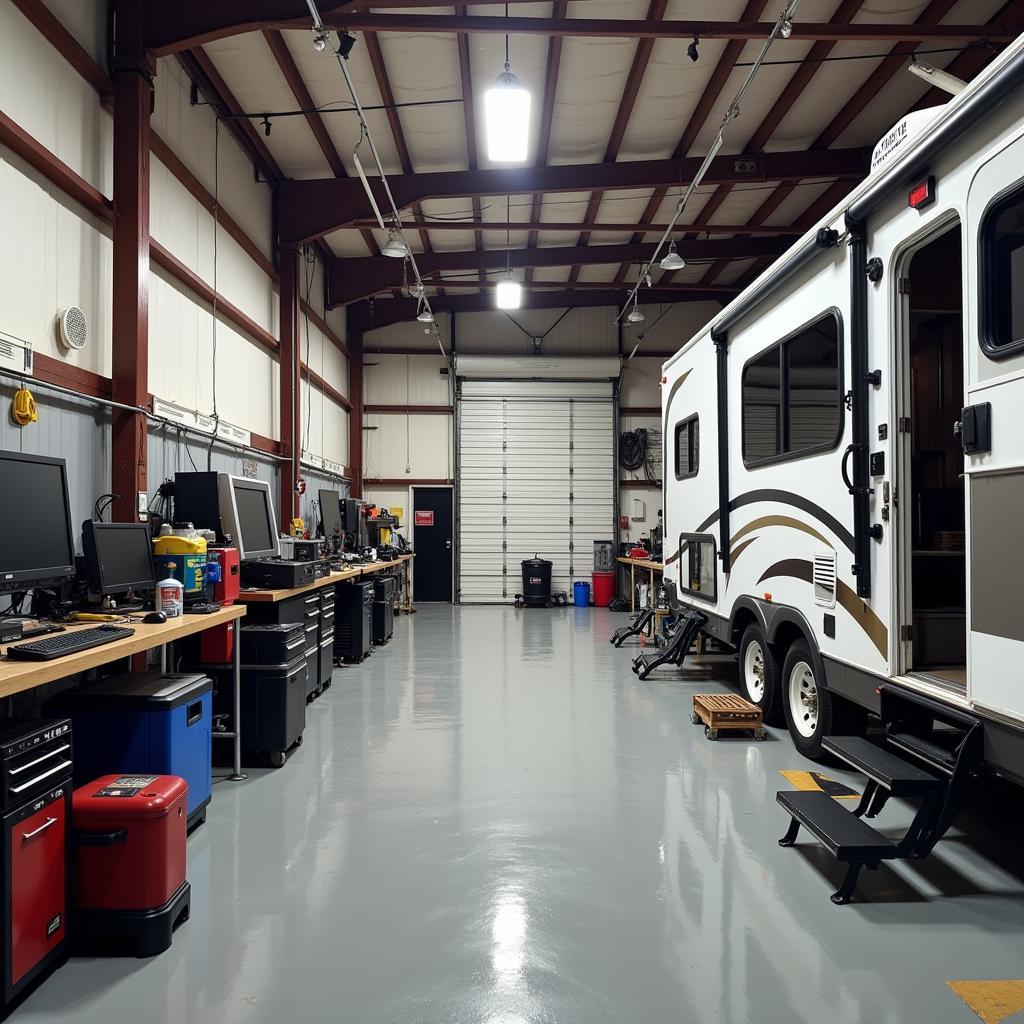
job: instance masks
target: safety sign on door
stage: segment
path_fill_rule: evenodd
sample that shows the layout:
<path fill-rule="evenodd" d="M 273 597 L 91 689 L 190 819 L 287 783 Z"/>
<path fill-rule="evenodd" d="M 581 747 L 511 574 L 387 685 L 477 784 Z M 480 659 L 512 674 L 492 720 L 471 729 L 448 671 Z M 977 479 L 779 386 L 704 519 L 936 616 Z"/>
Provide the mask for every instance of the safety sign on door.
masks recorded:
<path fill-rule="evenodd" d="M 416 510 L 414 513 L 414 520 L 415 526 L 433 527 L 435 524 L 435 514 L 433 510 Z"/>

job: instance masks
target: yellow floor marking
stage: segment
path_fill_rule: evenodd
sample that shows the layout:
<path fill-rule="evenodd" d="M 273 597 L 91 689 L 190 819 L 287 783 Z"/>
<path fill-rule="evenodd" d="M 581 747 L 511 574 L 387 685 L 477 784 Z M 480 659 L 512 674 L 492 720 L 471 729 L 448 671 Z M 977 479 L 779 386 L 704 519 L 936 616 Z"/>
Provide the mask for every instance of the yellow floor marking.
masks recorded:
<path fill-rule="evenodd" d="M 791 770 L 778 770 L 780 774 L 798 790 L 809 791 L 822 791 L 837 799 L 859 799 L 860 794 L 851 789 L 842 783 L 831 779 L 819 772 Z"/>
<path fill-rule="evenodd" d="M 985 1024 L 998 1024 L 1024 1009 L 1024 980 L 950 980 L 947 984 Z"/>

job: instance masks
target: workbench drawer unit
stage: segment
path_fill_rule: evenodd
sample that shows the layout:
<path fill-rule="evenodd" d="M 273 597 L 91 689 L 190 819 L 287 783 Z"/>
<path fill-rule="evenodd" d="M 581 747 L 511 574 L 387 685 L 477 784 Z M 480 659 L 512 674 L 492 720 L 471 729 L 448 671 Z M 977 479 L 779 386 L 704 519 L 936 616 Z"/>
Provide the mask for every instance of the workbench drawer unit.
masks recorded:
<path fill-rule="evenodd" d="M 275 602 L 254 602 L 247 604 L 245 624 L 256 623 L 271 624 L 302 623 L 303 639 L 301 650 L 305 658 L 306 678 L 304 684 L 309 698 L 319 687 L 320 667 L 319 663 L 320 589 L 316 589 Z"/>
<path fill-rule="evenodd" d="M 277 664 L 290 661 L 305 648 L 305 623 L 300 621 L 285 623 L 253 623 L 242 626 L 240 633 L 241 640 L 240 661 L 246 664 Z"/>
<path fill-rule="evenodd" d="M 335 591 L 336 605 L 334 652 L 336 658 L 358 662 L 370 653 L 372 646 L 372 619 L 374 595 L 374 586 L 371 581 L 338 584 Z"/>
<path fill-rule="evenodd" d="M 331 685 L 334 663 L 334 652 L 333 648 L 335 635 L 336 604 L 334 587 L 326 587 L 320 590 L 320 609 L 321 613 L 319 639 L 319 686 L 321 691 Z"/>

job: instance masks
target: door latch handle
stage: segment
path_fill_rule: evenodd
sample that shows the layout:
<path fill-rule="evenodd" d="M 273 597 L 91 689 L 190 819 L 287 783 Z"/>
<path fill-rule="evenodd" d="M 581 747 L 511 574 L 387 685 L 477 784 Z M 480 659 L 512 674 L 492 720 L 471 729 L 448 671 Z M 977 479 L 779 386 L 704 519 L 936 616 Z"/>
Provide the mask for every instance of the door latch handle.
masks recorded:
<path fill-rule="evenodd" d="M 451 545 L 452 543 L 450 538 L 446 540 L 446 550 L 451 550 Z"/>
<path fill-rule="evenodd" d="M 48 817 L 44 823 L 39 827 L 31 832 L 22 834 L 22 840 L 26 841 L 44 832 L 57 823 L 58 819 L 54 817 Z"/>

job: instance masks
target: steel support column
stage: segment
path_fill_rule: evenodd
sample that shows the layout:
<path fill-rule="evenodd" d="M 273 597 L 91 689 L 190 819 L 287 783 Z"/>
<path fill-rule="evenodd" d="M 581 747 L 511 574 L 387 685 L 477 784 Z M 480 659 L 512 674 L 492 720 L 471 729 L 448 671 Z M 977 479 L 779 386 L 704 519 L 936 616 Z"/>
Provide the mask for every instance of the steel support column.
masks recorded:
<path fill-rule="evenodd" d="M 363 465 L 364 375 L 363 356 L 364 348 L 362 331 L 350 330 L 348 342 L 351 355 L 349 361 L 349 394 L 351 405 L 349 417 L 349 460 L 352 476 L 351 497 L 362 497 L 363 477 Z"/>
<path fill-rule="evenodd" d="M 281 248 L 279 252 L 280 299 L 279 320 L 280 324 L 279 381 L 281 455 L 290 461 L 280 463 L 279 511 L 282 530 L 289 533 L 291 520 L 298 514 L 296 485 L 301 475 L 301 335 L 300 331 L 301 253 L 298 248 Z"/>
<path fill-rule="evenodd" d="M 148 402 L 148 317 L 150 173 L 150 121 L 153 93 L 153 70 L 144 47 L 144 0 L 117 0 L 113 25 L 110 68 L 114 86 L 112 328 L 112 399 L 131 406 L 145 406 Z M 111 509 L 114 521 L 137 521 L 141 495 L 147 494 L 147 420 L 139 413 L 116 409 L 112 410 L 112 456 L 111 489 L 117 496 Z"/>

